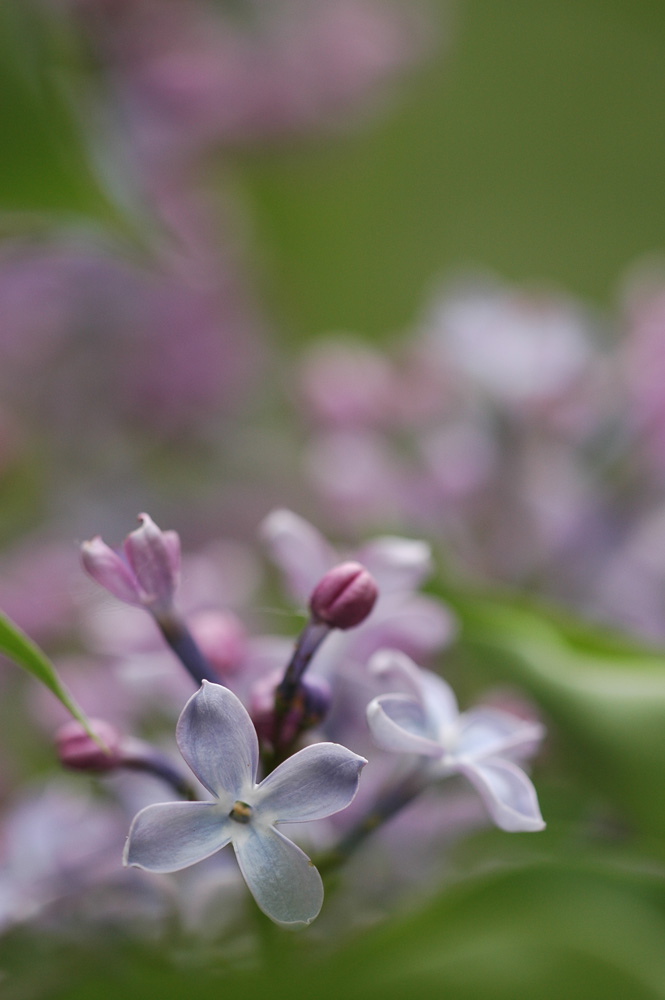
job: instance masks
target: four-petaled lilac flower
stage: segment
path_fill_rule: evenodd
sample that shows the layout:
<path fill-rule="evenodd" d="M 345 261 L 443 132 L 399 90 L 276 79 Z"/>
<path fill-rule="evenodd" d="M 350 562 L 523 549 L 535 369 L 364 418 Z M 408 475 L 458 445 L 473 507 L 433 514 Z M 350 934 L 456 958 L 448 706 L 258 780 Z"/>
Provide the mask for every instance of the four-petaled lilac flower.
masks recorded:
<path fill-rule="evenodd" d="M 373 699 L 367 707 L 367 720 L 373 739 L 379 747 L 390 751 L 423 755 L 431 760 L 428 766 L 432 781 L 457 773 L 464 775 L 480 793 L 494 823 L 502 829 L 512 832 L 541 830 L 544 826 L 534 787 L 528 777 L 514 762 L 533 754 L 544 734 L 543 726 L 488 707 L 481 707 L 460 715 L 452 688 L 437 675 L 419 668 L 405 655 L 396 651 L 382 651 L 373 658 L 370 667 L 376 673 L 398 672 L 412 692 L 381 695 Z"/>
<path fill-rule="evenodd" d="M 173 872 L 199 862 L 232 842 L 243 876 L 260 909 L 276 922 L 284 925 L 308 924 L 319 914 L 323 899 L 323 887 L 319 873 L 304 852 L 275 828 L 275 823 L 319 820 L 346 807 L 354 798 L 365 759 L 336 743 L 313 744 L 293 755 L 257 785 L 256 777 L 259 760 L 258 740 L 249 715 L 237 697 L 226 688 L 204 681 L 202 687 L 187 703 L 177 724 L 176 737 L 184 759 L 216 801 L 153 804 L 140 811 L 132 823 L 125 849 L 124 863 L 155 872 Z"/>
<path fill-rule="evenodd" d="M 123 544 L 122 554 L 113 550 L 98 536 L 82 544 L 82 560 L 84 568 L 94 580 L 123 602 L 144 607 L 157 616 L 168 614 L 171 610 L 174 593 L 178 583 L 180 564 L 180 540 L 176 531 L 161 531 L 148 514 L 142 512 L 139 516 L 140 527 L 128 535 Z"/>

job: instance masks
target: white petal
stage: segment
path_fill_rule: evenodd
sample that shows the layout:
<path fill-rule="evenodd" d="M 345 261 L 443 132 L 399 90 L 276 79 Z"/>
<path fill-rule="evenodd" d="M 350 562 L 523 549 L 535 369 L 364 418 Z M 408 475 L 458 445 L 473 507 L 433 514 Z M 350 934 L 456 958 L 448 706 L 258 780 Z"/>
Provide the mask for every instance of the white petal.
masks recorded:
<path fill-rule="evenodd" d="M 456 699 L 451 687 L 438 675 L 418 667 L 411 658 L 399 650 L 385 649 L 374 654 L 368 664 L 370 672 L 380 676 L 393 676 L 409 694 L 419 701 L 429 720 L 429 734 L 435 739 L 437 733 L 452 726 L 458 718 L 458 708 Z"/>
<path fill-rule="evenodd" d="M 524 759 L 534 753 L 544 735 L 544 727 L 539 723 L 522 719 L 499 710 L 488 708 L 477 708 L 461 716 L 458 742 L 456 748 L 456 755 L 477 759 L 485 757 L 508 757 L 512 759 Z"/>
<path fill-rule="evenodd" d="M 311 593 L 320 579 L 339 559 L 322 535 L 308 522 L 289 510 L 278 509 L 271 512 L 262 523 L 260 530 L 261 538 L 267 546 L 273 560 L 285 575 L 293 596 L 304 603 L 308 601 Z"/>
<path fill-rule="evenodd" d="M 241 870 L 249 889 L 261 910 L 274 921 L 281 924 L 309 924 L 319 913 L 323 900 L 323 887 L 321 878 L 317 870 L 304 852 L 291 841 L 272 827 L 259 827 L 249 824 L 234 835 L 234 847 Z"/>
<path fill-rule="evenodd" d="M 233 824 L 218 803 L 202 802 L 179 802 L 150 805 L 139 812 L 132 822 L 123 856 L 123 864 L 161 873 L 177 871 L 205 859 L 229 843 Z"/>
<path fill-rule="evenodd" d="M 527 775 L 512 762 L 498 759 L 488 759 L 480 762 L 466 763 L 460 762 L 459 769 L 472 783 L 481 795 L 493 821 L 502 829 L 511 832 L 529 832 L 542 830 L 545 825 L 541 815 L 534 787 Z"/>
<path fill-rule="evenodd" d="M 291 756 L 261 782 L 252 799 L 253 803 L 260 810 L 262 820 L 269 822 L 283 821 L 296 822 L 324 818 L 347 807 L 356 794 L 360 772 L 368 761 L 337 743 L 319 743 L 307 747 Z"/>
<path fill-rule="evenodd" d="M 378 746 L 389 751 L 425 755 L 429 757 L 440 757 L 443 753 L 443 747 L 436 740 L 436 735 L 425 712 L 419 702 L 408 696 L 395 694 L 380 696 L 372 700 L 367 707 L 367 721 L 373 739 Z"/>
<path fill-rule="evenodd" d="M 179 719 L 176 730 L 176 738 L 183 757 L 199 779 L 229 810 L 237 799 L 244 799 L 254 786 L 259 756 L 258 742 L 255 730 L 247 711 L 237 697 L 229 689 L 205 680 L 198 692 L 189 699 Z"/>

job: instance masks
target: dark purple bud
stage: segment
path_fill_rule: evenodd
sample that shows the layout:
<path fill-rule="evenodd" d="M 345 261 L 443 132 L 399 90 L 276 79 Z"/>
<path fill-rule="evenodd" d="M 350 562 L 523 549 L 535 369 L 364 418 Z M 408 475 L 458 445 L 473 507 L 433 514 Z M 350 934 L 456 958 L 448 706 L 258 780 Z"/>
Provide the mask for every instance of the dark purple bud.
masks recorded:
<path fill-rule="evenodd" d="M 324 575 L 314 590 L 310 599 L 310 610 L 315 621 L 323 622 L 334 628 L 343 629 L 351 628 L 361 623 L 370 613 L 376 601 L 378 594 L 377 586 L 373 578 L 366 568 L 357 562 L 345 562 L 334 567 Z"/>
<path fill-rule="evenodd" d="M 308 677 L 300 680 L 290 706 L 282 720 L 280 727 L 280 746 L 290 746 L 297 738 L 299 734 L 321 722 L 329 712 L 331 701 L 331 690 L 329 684 L 321 677 Z M 256 682 L 252 689 L 250 697 L 250 714 L 261 741 L 272 745 L 275 729 L 275 707 L 276 695 L 281 679 L 281 671 L 276 671 Z"/>
<path fill-rule="evenodd" d="M 70 769 L 100 773 L 115 769 L 121 763 L 120 736 L 113 726 L 103 720 L 91 719 L 91 729 L 103 744 L 109 749 L 107 753 L 97 744 L 78 721 L 74 720 L 68 722 L 59 729 L 55 739 L 57 754 L 62 765 Z"/>

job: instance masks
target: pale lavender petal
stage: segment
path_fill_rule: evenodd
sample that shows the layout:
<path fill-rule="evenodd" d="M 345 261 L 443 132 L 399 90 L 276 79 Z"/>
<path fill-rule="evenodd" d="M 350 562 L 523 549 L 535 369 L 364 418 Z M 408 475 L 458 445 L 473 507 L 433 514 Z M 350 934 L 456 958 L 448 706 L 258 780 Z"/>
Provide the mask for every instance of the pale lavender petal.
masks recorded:
<path fill-rule="evenodd" d="M 373 699 L 367 707 L 367 721 L 374 742 L 383 749 L 395 752 L 419 754 L 431 757 L 440 757 L 443 753 L 443 748 L 436 738 L 436 734 L 427 715 L 418 701 L 407 696 L 396 695 L 383 695 Z"/>
<path fill-rule="evenodd" d="M 266 544 L 272 559 L 285 575 L 291 592 L 295 598 L 305 603 L 321 578 L 338 560 L 337 555 L 320 533 L 308 522 L 291 511 L 284 509 L 276 509 L 263 520 L 260 530 L 262 540 Z"/>
<path fill-rule="evenodd" d="M 319 913 L 323 900 L 323 887 L 320 875 L 306 854 L 291 841 L 272 827 L 260 828 L 249 824 L 234 834 L 234 847 L 243 876 L 259 908 L 270 918 L 280 924 L 309 924 Z"/>
<path fill-rule="evenodd" d="M 459 763 L 458 770 L 467 777 L 480 793 L 494 823 L 502 829 L 511 832 L 530 832 L 542 830 L 545 825 L 540 812 L 535 789 L 526 774 L 512 762 L 493 758 L 479 762 Z"/>
<path fill-rule="evenodd" d="M 247 711 L 239 700 L 229 689 L 204 680 L 201 689 L 187 701 L 176 727 L 176 739 L 183 757 L 201 782 L 230 810 L 236 800 L 245 798 L 254 786 L 259 756 L 258 742 L 255 730 Z"/>
<path fill-rule="evenodd" d="M 451 611 L 440 601 L 425 595 L 400 592 L 385 594 L 381 589 L 381 581 L 377 580 L 380 596 L 372 621 L 375 633 L 381 633 L 381 641 L 377 643 L 377 647 L 382 646 L 409 650 L 415 655 L 427 654 L 449 645 L 457 632 L 457 623 Z"/>
<path fill-rule="evenodd" d="M 396 591 L 410 591 L 416 589 L 425 578 L 430 575 L 432 567 L 431 547 L 423 541 L 391 536 L 385 536 L 374 539 L 363 546 L 355 555 L 376 579 L 382 593 Z"/>
<path fill-rule="evenodd" d="M 97 536 L 91 540 L 83 543 L 81 550 L 82 563 L 87 573 L 98 583 L 120 600 L 135 605 L 141 605 L 141 595 L 136 577 L 133 572 L 120 555 L 103 542 L 102 538 Z"/>
<path fill-rule="evenodd" d="M 319 743 L 307 747 L 291 756 L 262 781 L 254 795 L 253 802 L 260 811 L 262 821 L 272 822 L 281 821 L 296 822 L 324 818 L 345 808 L 353 799 L 357 791 L 360 773 L 367 760 L 337 743 Z"/>
<path fill-rule="evenodd" d="M 403 689 L 420 703 L 428 719 L 428 732 L 435 740 L 441 730 L 449 728 L 458 719 L 458 708 L 456 699 L 451 687 L 441 678 L 432 672 L 419 668 L 409 656 L 399 650 L 387 649 L 378 651 L 370 660 L 368 665 L 370 672 L 380 676 L 393 676 Z"/>
<path fill-rule="evenodd" d="M 124 551 L 143 591 L 144 603 L 154 605 L 160 610 L 169 610 L 178 581 L 179 561 L 171 532 L 169 539 L 165 540 L 164 534 L 147 514 L 143 513 L 138 516 L 142 526 L 130 533 L 124 543 Z"/>
<path fill-rule="evenodd" d="M 233 823 L 219 803 L 201 802 L 178 802 L 150 805 L 137 814 L 131 825 L 123 856 L 123 864 L 161 873 L 177 871 L 203 860 L 219 850 L 230 842 Z"/>
<path fill-rule="evenodd" d="M 502 711 L 490 708 L 478 708 L 460 716 L 459 737 L 456 749 L 456 755 L 477 759 L 492 756 L 510 757 L 512 759 L 524 759 L 535 752 L 544 735 L 544 727 L 538 722 L 526 720 Z"/>

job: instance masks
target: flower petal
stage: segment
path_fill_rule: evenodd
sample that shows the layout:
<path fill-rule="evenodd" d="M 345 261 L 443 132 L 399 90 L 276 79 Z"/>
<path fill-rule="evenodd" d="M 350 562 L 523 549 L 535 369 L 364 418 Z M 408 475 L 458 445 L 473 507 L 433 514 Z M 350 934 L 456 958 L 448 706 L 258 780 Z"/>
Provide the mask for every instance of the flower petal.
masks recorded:
<path fill-rule="evenodd" d="M 174 533 L 170 532 L 166 541 L 164 534 L 146 512 L 139 515 L 141 526 L 127 536 L 123 544 L 125 554 L 144 592 L 143 599 L 145 603 L 161 611 L 169 609 L 178 583 L 179 557 L 179 546 L 174 541 Z"/>
<path fill-rule="evenodd" d="M 416 589 L 425 578 L 430 575 L 432 568 L 431 548 L 426 542 L 394 536 L 383 536 L 374 539 L 364 545 L 355 555 L 376 579 L 382 593 L 397 591 L 408 591 Z"/>
<path fill-rule="evenodd" d="M 541 815 L 535 790 L 530 780 L 524 772 L 512 762 L 494 758 L 477 762 L 459 764 L 458 770 L 468 778 L 481 795 L 493 821 L 502 829 L 511 832 L 529 832 L 542 830 L 545 825 Z"/>
<path fill-rule="evenodd" d="M 163 873 L 177 871 L 205 859 L 229 843 L 233 824 L 219 803 L 201 802 L 178 802 L 151 805 L 141 810 L 133 820 L 123 854 L 123 863 L 127 866 L 135 866 L 149 871 Z"/>
<path fill-rule="evenodd" d="M 368 761 L 337 743 L 319 743 L 307 747 L 291 756 L 261 782 L 252 800 L 261 813 L 261 819 L 271 823 L 278 821 L 296 822 L 324 818 L 345 808 L 353 799 L 357 790 L 360 772 Z"/>
<path fill-rule="evenodd" d="M 526 720 L 493 708 L 478 708 L 460 716 L 459 736 L 455 754 L 476 759 L 497 756 L 513 759 L 524 759 L 534 753 L 544 735 L 544 727 L 538 722 Z"/>
<path fill-rule="evenodd" d="M 458 718 L 458 708 L 456 699 L 451 687 L 441 678 L 432 672 L 419 668 L 409 656 L 397 649 L 387 649 L 376 652 L 370 660 L 368 666 L 371 673 L 380 676 L 394 675 L 408 694 L 418 700 L 429 720 L 429 734 L 433 739 L 441 731 L 450 727 Z"/>
<path fill-rule="evenodd" d="M 132 570 L 120 555 L 108 546 L 101 538 L 97 536 L 91 540 L 83 543 L 81 550 L 82 563 L 87 573 L 99 584 L 120 600 L 130 604 L 141 606 L 141 595 L 137 581 Z"/>
<path fill-rule="evenodd" d="M 367 707 L 367 721 L 372 737 L 377 745 L 383 749 L 396 752 L 421 754 L 430 757 L 440 757 L 443 753 L 443 747 L 436 740 L 436 734 L 422 706 L 416 699 L 400 694 L 378 696 Z"/>
<path fill-rule="evenodd" d="M 272 827 L 255 826 L 250 823 L 234 836 L 234 847 L 243 876 L 260 909 L 270 918 L 280 924 L 309 924 L 319 913 L 323 900 L 323 885 L 319 873 L 305 853 L 292 842 Z"/>
<path fill-rule="evenodd" d="M 185 706 L 176 726 L 176 739 L 182 755 L 196 776 L 230 810 L 236 800 L 245 798 L 254 785 L 258 765 L 259 753 L 257 736 L 249 715 L 240 701 L 229 689 L 205 680 L 198 692 L 191 697 Z"/>
<path fill-rule="evenodd" d="M 306 520 L 286 509 L 276 509 L 265 518 L 260 528 L 261 537 L 268 548 L 273 561 L 285 575 L 291 592 L 296 599 L 306 603 L 319 580 L 339 559 L 322 535 Z"/>

